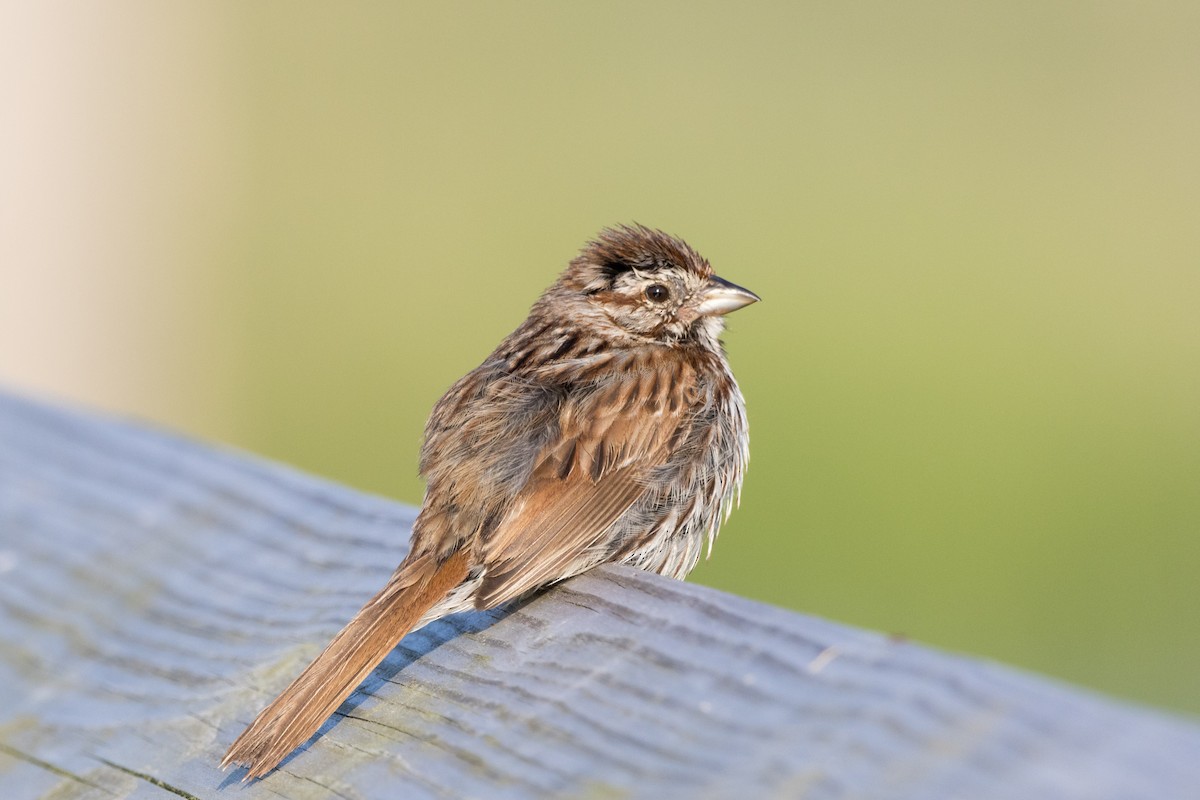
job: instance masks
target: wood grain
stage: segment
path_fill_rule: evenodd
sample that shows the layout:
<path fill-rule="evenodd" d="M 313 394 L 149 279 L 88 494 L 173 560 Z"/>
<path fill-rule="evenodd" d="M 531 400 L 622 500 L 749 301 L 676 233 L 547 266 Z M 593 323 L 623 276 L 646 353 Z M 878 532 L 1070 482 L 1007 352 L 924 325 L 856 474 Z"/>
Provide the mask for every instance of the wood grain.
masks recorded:
<path fill-rule="evenodd" d="M 624 568 L 602 568 L 512 608 L 450 619 L 409 636 L 310 743 L 265 780 L 248 785 L 216 768 L 222 753 L 242 728 L 385 580 L 403 555 L 414 509 L 346 489 L 252 457 L 140 426 L 0 394 L 0 798 L 220 797 L 363 798 L 679 797 L 930 798 L 1153 798 L 1195 796 L 1200 786 L 1200 725 L 1116 702 L 1002 666 L 940 652 Z"/>

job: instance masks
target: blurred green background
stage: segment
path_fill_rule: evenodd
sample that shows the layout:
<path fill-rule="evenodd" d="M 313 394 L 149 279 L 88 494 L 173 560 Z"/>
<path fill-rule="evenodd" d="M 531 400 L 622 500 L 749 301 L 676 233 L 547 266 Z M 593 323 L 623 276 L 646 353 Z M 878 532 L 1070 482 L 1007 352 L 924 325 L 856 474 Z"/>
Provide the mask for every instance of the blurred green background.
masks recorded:
<path fill-rule="evenodd" d="M 424 417 L 441 392 L 488 353 L 587 238 L 608 223 L 638 221 L 687 237 L 725 275 L 766 299 L 732 317 L 727 349 L 750 406 L 753 456 L 741 506 L 694 580 L 741 595 L 1010 662 L 1145 702 L 1200 713 L 1200 11 L 1195 2 L 942 4 L 462 3 L 4 3 L 0 23 L 0 380 L 5 386 L 148 418 L 414 504 L 422 497 L 415 459 Z"/>

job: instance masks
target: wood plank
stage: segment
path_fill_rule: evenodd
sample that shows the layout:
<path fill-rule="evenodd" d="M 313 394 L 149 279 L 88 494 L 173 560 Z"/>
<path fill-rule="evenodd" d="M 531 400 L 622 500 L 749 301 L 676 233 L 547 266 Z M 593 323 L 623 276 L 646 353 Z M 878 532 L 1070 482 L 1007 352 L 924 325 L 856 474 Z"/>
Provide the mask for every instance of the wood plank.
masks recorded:
<path fill-rule="evenodd" d="M 999 665 L 945 653 L 625 568 L 605 567 L 503 611 L 458 616 L 409 636 L 313 741 L 267 779 L 242 787 L 239 772 L 221 774 L 215 765 L 232 739 L 384 580 L 402 556 L 415 509 L 356 492 L 235 451 L 207 446 L 158 430 L 0 394 L 0 797 L 66 797 L 483 797 L 1122 798 L 1188 796 L 1200 788 L 1200 727 L 1192 721 L 1119 703 Z"/>

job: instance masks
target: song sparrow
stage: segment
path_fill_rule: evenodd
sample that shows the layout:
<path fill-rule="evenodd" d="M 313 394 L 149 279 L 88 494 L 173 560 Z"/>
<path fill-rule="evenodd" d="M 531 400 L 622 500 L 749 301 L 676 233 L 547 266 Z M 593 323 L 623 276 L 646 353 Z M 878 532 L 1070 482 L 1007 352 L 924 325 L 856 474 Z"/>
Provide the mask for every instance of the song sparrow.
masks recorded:
<path fill-rule="evenodd" d="M 427 425 L 419 464 L 428 489 L 413 528 L 411 550 L 390 579 L 304 671 L 247 728 L 225 754 L 221 767 L 236 763 L 248 767 L 247 779 L 264 775 L 307 740 L 408 631 L 451 613 L 492 607 L 607 562 L 623 563 L 681 579 L 697 564 L 705 538 L 710 546 L 738 494 L 748 457 L 748 433 L 743 399 L 719 343 L 724 314 L 759 300 L 755 294 L 715 276 L 708 262 L 683 241 L 642 225 L 606 229 L 587 245 L 534 305 L 527 319 L 478 367 L 456 383 L 435 406 Z"/>

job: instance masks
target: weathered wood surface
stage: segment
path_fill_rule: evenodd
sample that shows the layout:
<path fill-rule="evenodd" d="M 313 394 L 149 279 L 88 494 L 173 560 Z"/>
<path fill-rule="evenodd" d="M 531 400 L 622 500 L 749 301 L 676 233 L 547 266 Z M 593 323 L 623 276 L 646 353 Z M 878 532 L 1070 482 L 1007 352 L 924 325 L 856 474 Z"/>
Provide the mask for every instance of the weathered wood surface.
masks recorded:
<path fill-rule="evenodd" d="M 203 446 L 164 433 L 0 394 L 0 787 L 1 798 L 218 797 L 352 798 L 509 797 L 1102 798 L 1200 796 L 1200 726 L 1165 714 L 1127 706 L 990 663 L 950 655 L 623 568 L 604 568 L 503 612 L 467 615 L 409 636 L 311 744 L 263 781 L 247 785 L 215 768 L 223 751 L 246 723 L 384 580 L 403 552 L 414 509 L 354 492 L 242 454 Z"/>

